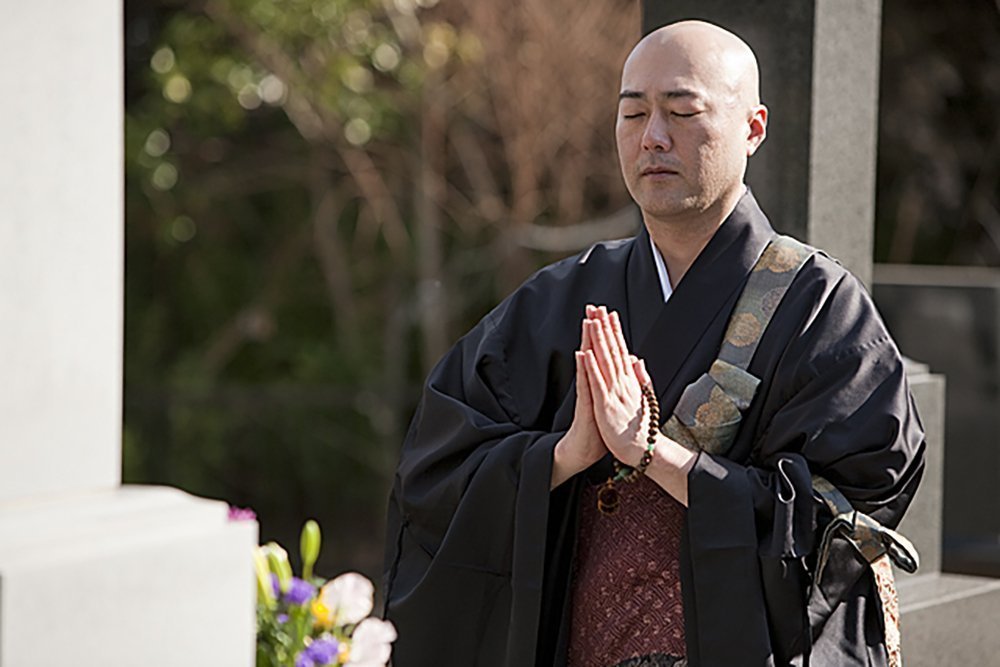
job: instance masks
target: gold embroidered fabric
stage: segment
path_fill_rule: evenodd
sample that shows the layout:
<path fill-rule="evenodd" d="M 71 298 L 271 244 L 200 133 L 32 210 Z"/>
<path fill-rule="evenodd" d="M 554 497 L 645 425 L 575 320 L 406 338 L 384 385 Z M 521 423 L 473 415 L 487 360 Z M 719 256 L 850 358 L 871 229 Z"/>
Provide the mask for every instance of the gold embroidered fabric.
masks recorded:
<path fill-rule="evenodd" d="M 889 660 L 889 667 L 902 667 L 901 640 L 899 621 L 899 605 L 890 558 L 885 553 L 870 564 L 875 576 L 875 580 L 881 602 L 884 623 L 886 647 Z"/>

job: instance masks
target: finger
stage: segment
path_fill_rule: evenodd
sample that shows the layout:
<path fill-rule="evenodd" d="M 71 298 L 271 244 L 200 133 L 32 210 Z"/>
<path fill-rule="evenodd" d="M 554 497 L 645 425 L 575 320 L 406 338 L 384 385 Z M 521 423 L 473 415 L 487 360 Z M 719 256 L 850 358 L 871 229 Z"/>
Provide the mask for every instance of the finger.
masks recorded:
<path fill-rule="evenodd" d="M 589 350 L 584 353 L 584 365 L 587 372 L 587 380 L 590 388 L 592 400 L 594 405 L 606 405 L 608 398 L 607 386 L 600 370 L 595 356 L 593 350 Z"/>
<path fill-rule="evenodd" d="M 591 306 L 588 312 L 588 319 L 595 321 L 599 321 L 601 316 L 601 311 L 604 306 Z"/>
<path fill-rule="evenodd" d="M 586 319 L 592 319 L 596 316 L 597 312 L 597 308 L 592 304 L 586 304 L 585 311 Z"/>
<path fill-rule="evenodd" d="M 604 382 L 607 387 L 614 386 L 618 376 L 614 367 L 612 358 L 600 321 L 593 320 L 589 323 L 591 340 L 592 344 L 591 349 L 595 357 L 596 363 L 603 377 Z"/>
<path fill-rule="evenodd" d="M 627 374 L 625 367 L 626 365 L 624 357 L 614 333 L 611 317 L 605 307 L 602 306 L 600 310 L 600 321 L 603 335 L 607 344 L 613 367 L 615 371 L 615 380 Z"/>
<path fill-rule="evenodd" d="M 585 353 L 578 351 L 574 353 L 576 366 L 576 393 L 578 406 L 585 409 L 592 409 L 592 400 L 590 387 L 584 360 Z"/>
<path fill-rule="evenodd" d="M 610 314 L 610 324 L 613 336 L 617 346 L 625 375 L 634 376 L 634 370 L 630 360 L 632 356 L 629 353 L 627 344 L 624 337 L 619 314 L 616 310 Z"/>
<path fill-rule="evenodd" d="M 588 319 L 583 319 L 581 322 L 581 342 L 580 351 L 584 351 L 592 348 L 592 343 L 589 331 Z"/>
<path fill-rule="evenodd" d="M 645 366 L 645 361 L 632 356 L 632 366 L 635 374 L 640 384 L 644 386 L 648 385 L 652 386 L 652 380 Z"/>

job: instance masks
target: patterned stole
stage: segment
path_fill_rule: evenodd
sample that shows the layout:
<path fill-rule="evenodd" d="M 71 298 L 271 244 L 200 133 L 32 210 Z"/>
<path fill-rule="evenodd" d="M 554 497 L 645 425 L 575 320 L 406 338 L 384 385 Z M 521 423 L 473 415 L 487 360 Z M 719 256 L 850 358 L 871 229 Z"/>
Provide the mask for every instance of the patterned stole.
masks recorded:
<path fill-rule="evenodd" d="M 817 250 L 787 236 L 778 235 L 770 242 L 755 265 L 730 319 L 718 356 L 708 371 L 685 389 L 672 415 L 660 429 L 665 435 L 693 451 L 702 450 L 714 455 L 727 456 L 733 444 L 744 413 L 751 403 L 760 381 L 747 370 L 764 332 L 788 288 L 803 265 Z M 811 597 L 827 563 L 832 540 L 839 537 L 847 540 L 872 568 L 882 605 L 886 643 L 890 667 L 901 667 L 898 603 L 890 561 L 911 574 L 918 566 L 918 554 L 906 538 L 853 508 L 848 500 L 824 478 L 813 475 L 813 489 L 830 510 L 834 518 L 823 533 Z"/>
<path fill-rule="evenodd" d="M 826 527 L 820 544 L 816 570 L 810 595 L 823 595 L 816 590 L 827 565 L 833 540 L 837 538 L 845 539 L 871 567 L 882 606 L 886 646 L 890 667 L 902 667 L 902 659 L 900 641 L 898 596 L 895 587 L 892 563 L 909 574 L 915 572 L 919 565 L 918 553 L 908 539 L 869 516 L 855 510 L 845 496 L 828 481 L 817 475 L 813 475 L 813 488 L 831 512 L 834 518 Z"/>
<path fill-rule="evenodd" d="M 756 263 L 732 314 L 717 358 L 706 373 L 686 388 L 678 401 L 673 414 L 660 429 L 664 434 L 693 451 L 703 450 L 716 455 L 727 455 L 734 441 L 744 413 L 755 395 L 760 380 L 746 371 L 763 334 L 786 291 L 805 261 L 817 251 L 788 236 L 776 236 L 767 246 Z"/>

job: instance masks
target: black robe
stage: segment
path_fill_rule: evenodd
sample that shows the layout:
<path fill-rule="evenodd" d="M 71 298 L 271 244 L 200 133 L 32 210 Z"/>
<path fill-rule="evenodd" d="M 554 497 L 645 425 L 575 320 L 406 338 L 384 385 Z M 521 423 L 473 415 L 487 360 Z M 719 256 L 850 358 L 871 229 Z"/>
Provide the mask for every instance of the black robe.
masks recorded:
<path fill-rule="evenodd" d="M 748 191 L 710 241 L 664 305 L 647 232 L 625 241 L 602 243 L 536 273 L 462 338 L 432 371 L 403 447 L 389 505 L 385 573 L 386 616 L 398 627 L 394 667 L 548 666 L 565 664 L 570 581 L 576 538 L 576 504 L 582 484 L 605 479 L 610 469 L 610 457 L 550 492 L 553 447 L 573 421 L 575 357 L 585 305 L 592 302 L 620 312 L 630 351 L 646 360 L 664 415 L 669 415 L 684 388 L 705 372 L 716 357 L 731 312 L 750 271 L 774 231 Z M 924 436 L 898 353 L 863 286 L 835 261 L 818 253 L 800 270 L 764 335 L 748 370 L 762 380 L 727 458 L 701 453 L 689 475 L 689 501 L 680 555 L 689 664 L 708 667 L 800 664 L 811 651 L 812 665 L 883 665 L 879 608 L 870 570 L 843 544 L 835 551 L 820 592 L 806 608 L 808 575 L 825 515 L 811 488 L 811 473 L 824 475 L 860 509 L 895 527 L 916 490 L 923 468 Z"/>

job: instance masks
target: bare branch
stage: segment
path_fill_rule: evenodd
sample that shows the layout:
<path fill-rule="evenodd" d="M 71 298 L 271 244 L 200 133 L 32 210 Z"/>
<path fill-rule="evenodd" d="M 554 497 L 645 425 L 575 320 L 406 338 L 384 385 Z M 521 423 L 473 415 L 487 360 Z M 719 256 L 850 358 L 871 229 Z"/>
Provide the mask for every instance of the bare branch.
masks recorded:
<path fill-rule="evenodd" d="M 289 119 L 303 138 L 310 142 L 324 141 L 333 147 L 359 189 L 362 197 L 373 209 L 375 219 L 381 226 L 388 246 L 398 262 L 405 256 L 408 245 L 408 234 L 395 201 L 384 180 L 368 154 L 348 144 L 342 135 L 340 119 L 329 109 L 309 97 L 307 92 L 315 88 L 301 73 L 297 64 L 266 34 L 254 30 L 230 11 L 223 0 L 206 0 L 204 10 L 208 16 L 227 29 L 254 58 L 288 84 L 288 99 L 283 107 Z"/>
<path fill-rule="evenodd" d="M 529 224 L 524 225 L 518 229 L 516 235 L 517 243 L 524 248 L 557 253 L 568 253 L 580 251 L 600 241 L 627 237 L 635 234 L 641 226 L 641 220 L 638 210 L 635 206 L 628 206 L 609 216 L 572 225 L 557 227 Z"/>

